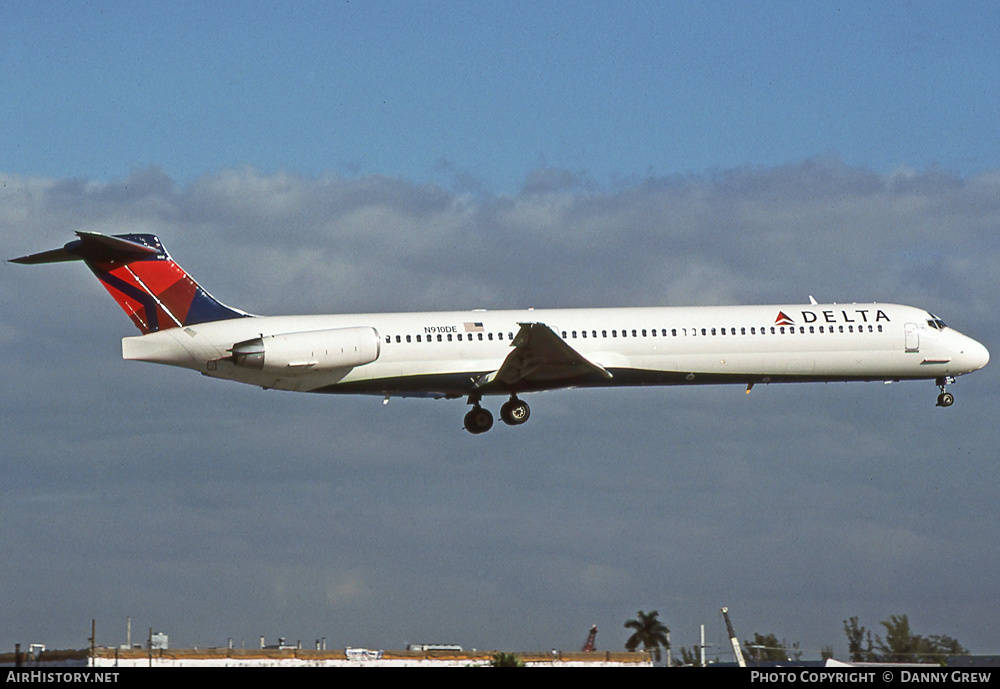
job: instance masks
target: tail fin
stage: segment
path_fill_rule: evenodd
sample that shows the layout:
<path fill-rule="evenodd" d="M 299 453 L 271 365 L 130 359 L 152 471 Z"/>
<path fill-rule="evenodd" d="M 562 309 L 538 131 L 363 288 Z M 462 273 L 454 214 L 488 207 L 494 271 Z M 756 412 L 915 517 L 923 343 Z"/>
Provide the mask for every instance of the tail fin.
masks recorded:
<path fill-rule="evenodd" d="M 215 299 L 171 259 L 156 236 L 147 234 L 134 234 L 110 236 L 87 232 L 77 232 L 78 239 L 68 243 L 62 248 L 12 259 L 14 263 L 35 264 L 83 260 L 133 322 L 143 334 L 194 324 L 250 316 L 245 312 L 226 306 Z"/>

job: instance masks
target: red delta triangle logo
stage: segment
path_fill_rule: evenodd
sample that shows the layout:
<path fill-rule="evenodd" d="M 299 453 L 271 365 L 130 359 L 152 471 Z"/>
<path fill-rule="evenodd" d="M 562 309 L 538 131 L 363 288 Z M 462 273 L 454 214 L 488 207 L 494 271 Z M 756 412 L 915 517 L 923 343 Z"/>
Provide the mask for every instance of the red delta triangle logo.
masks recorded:
<path fill-rule="evenodd" d="M 786 325 L 794 325 L 794 321 L 781 311 L 780 310 L 775 321 L 775 325 L 783 326 Z"/>

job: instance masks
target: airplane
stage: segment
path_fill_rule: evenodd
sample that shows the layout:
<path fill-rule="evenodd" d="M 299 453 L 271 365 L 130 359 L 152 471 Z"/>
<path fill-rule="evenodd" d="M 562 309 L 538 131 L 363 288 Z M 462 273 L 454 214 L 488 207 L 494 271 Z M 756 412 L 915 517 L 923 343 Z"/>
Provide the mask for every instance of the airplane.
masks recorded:
<path fill-rule="evenodd" d="M 208 376 L 273 389 L 318 393 L 379 395 L 386 404 L 391 397 L 466 398 L 471 408 L 464 418 L 464 429 L 476 435 L 493 427 L 494 415 L 480 404 L 485 396 L 509 396 L 498 412 L 505 423 L 515 427 L 528 421 L 531 408 L 518 395 L 546 390 L 588 387 L 743 384 L 748 394 L 757 383 L 934 380 L 940 390 L 936 406 L 951 407 L 955 398 L 946 388 L 958 376 L 982 369 L 990 361 L 987 347 L 951 328 L 927 310 L 889 303 L 809 304 L 695 307 L 604 308 L 278 316 L 256 316 L 220 303 L 174 262 L 157 237 L 150 234 L 106 235 L 82 231 L 62 248 L 12 259 L 13 263 L 36 264 L 83 260 L 142 334 L 122 339 L 123 358 L 189 368 Z"/>

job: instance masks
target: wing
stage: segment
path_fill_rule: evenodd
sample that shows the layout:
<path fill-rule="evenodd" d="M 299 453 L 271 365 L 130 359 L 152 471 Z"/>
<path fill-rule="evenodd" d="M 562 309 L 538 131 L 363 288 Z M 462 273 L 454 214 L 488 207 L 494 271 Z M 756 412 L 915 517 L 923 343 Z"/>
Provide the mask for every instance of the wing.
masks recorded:
<path fill-rule="evenodd" d="M 612 374 L 604 368 L 589 360 L 570 346 L 548 326 L 542 323 L 520 323 L 520 329 L 511 344 L 513 348 L 498 370 L 484 377 L 476 385 L 481 388 L 493 384 L 516 389 L 521 386 L 531 387 L 534 383 L 564 380 L 568 381 L 596 374 L 605 379 L 612 379 Z"/>

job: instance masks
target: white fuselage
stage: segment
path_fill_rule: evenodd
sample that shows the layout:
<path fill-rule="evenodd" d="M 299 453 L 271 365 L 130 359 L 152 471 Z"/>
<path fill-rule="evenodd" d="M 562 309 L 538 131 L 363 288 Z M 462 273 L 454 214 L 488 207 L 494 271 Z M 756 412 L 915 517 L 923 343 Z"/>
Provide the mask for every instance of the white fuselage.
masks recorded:
<path fill-rule="evenodd" d="M 478 389 L 484 395 L 580 386 L 647 385 L 863 380 L 945 379 L 985 367 L 990 355 L 982 344 L 948 327 L 923 309 L 893 304 L 800 304 L 790 305 L 482 311 L 253 317 L 211 322 L 123 339 L 123 357 L 195 369 L 206 375 L 276 389 L 316 392 L 458 397 Z M 482 384 L 505 363 L 523 323 L 543 323 L 584 359 L 608 372 L 604 375 L 536 377 L 522 385 Z M 373 329 L 374 352 L 359 365 L 329 367 L 314 350 L 326 332 L 337 333 L 345 329 Z M 304 342 L 302 356 L 285 356 L 281 365 L 253 368 L 233 362 L 233 346 L 259 337 L 272 344 L 280 340 L 293 348 Z"/>

